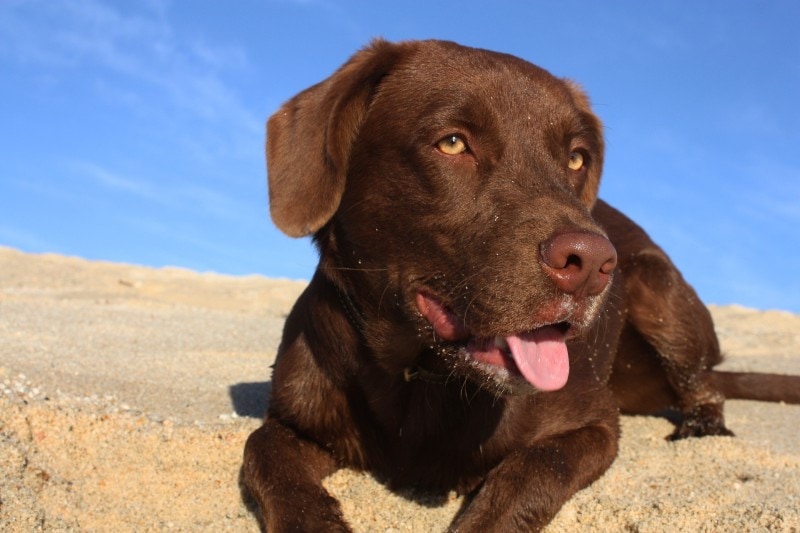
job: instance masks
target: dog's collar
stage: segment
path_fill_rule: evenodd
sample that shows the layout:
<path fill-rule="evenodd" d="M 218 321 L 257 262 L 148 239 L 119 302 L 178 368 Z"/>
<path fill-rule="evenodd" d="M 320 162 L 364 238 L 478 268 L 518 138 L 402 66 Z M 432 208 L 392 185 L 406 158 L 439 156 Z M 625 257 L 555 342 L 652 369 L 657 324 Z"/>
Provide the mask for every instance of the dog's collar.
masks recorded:
<path fill-rule="evenodd" d="M 347 316 L 351 323 L 360 334 L 364 337 L 365 329 L 365 324 L 366 322 L 362 314 L 350 297 L 347 292 L 334 283 L 335 290 Z"/>
<path fill-rule="evenodd" d="M 360 310 L 355 304 L 346 291 L 334 284 L 336 292 L 344 310 L 349 320 L 355 329 L 364 337 L 365 332 L 365 320 Z M 405 382 L 418 381 L 422 381 L 435 384 L 444 384 L 452 376 L 437 373 L 427 370 L 418 365 L 403 369 L 403 378 Z"/>
<path fill-rule="evenodd" d="M 437 373 L 427 370 L 419 366 L 416 366 L 403 369 L 403 377 L 405 382 L 418 381 L 422 381 L 435 384 L 445 384 L 451 376 Z"/>

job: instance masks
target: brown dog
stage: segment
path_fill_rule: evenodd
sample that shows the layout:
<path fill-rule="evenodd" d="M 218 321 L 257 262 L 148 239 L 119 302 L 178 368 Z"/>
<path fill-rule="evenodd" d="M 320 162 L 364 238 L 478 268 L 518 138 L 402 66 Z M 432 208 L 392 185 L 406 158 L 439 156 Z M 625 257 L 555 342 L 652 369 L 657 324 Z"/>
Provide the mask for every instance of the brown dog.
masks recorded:
<path fill-rule="evenodd" d="M 515 57 L 434 41 L 393 44 L 376 40 L 328 79 L 291 99 L 269 121 L 267 146 L 271 212 L 276 225 L 292 237 L 312 234 L 322 256 L 316 274 L 288 317 L 272 380 L 272 390 L 266 422 L 248 438 L 243 469 L 245 484 L 260 506 L 268 531 L 347 531 L 338 503 L 322 488 L 321 479 L 341 466 L 373 471 L 394 485 L 411 485 L 470 494 L 469 502 L 450 527 L 455 531 L 535 531 L 548 523 L 567 499 L 603 474 L 617 453 L 619 410 L 647 414 L 674 407 L 683 417 L 673 436 L 730 435 L 723 422 L 722 405 L 725 393 L 799 402 L 797 378 L 767 377 L 738 387 L 752 377 L 711 371 L 721 358 L 710 315 L 667 257 L 636 224 L 596 198 L 603 159 L 601 126 L 579 88 Z"/>

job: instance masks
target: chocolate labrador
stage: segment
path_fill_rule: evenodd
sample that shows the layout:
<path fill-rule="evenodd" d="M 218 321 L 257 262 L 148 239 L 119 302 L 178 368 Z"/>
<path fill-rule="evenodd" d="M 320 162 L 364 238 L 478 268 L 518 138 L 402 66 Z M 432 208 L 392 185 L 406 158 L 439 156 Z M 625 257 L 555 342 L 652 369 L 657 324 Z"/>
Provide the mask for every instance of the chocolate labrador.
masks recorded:
<path fill-rule="evenodd" d="M 799 378 L 714 372 L 721 357 L 710 314 L 666 255 L 636 224 L 597 197 L 604 147 L 600 123 L 580 88 L 516 57 L 435 41 L 392 43 L 379 40 L 359 52 L 329 78 L 292 98 L 268 121 L 267 150 L 271 214 L 276 225 L 291 237 L 312 235 L 321 257 L 316 273 L 288 317 L 274 369 L 267 418 L 246 442 L 243 482 L 260 507 L 268 531 L 347 531 L 339 505 L 320 481 L 339 467 L 369 470 L 394 487 L 408 485 L 469 495 L 450 528 L 457 532 L 541 530 L 573 494 L 602 475 L 617 455 L 620 412 L 653 413 L 672 408 L 682 416 L 672 437 L 728 435 L 721 410 L 725 396 L 800 401 Z"/>

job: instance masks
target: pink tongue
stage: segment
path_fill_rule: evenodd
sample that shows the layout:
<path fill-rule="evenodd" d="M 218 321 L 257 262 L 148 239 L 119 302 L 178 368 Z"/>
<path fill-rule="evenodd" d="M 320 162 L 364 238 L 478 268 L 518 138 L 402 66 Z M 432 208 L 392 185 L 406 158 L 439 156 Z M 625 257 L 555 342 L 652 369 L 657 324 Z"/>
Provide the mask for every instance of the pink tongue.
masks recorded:
<path fill-rule="evenodd" d="M 507 337 L 506 340 L 512 356 L 523 377 L 532 385 L 541 391 L 552 391 L 560 389 L 566 384 L 569 373 L 569 362 L 567 348 L 565 342 L 565 334 L 557 328 L 552 326 L 547 326 L 528 333 Z"/>

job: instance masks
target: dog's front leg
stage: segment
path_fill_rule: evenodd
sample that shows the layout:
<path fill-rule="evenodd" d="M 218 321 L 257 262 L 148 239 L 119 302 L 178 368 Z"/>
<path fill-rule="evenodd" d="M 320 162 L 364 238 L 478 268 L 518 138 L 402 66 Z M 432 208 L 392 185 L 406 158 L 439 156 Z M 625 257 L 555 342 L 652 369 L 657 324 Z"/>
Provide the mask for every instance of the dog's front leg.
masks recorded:
<path fill-rule="evenodd" d="M 322 479 L 336 469 L 336 464 L 331 454 L 314 443 L 299 437 L 294 431 L 275 420 L 268 418 L 262 426 L 249 437 L 245 448 L 243 468 L 244 483 L 260 507 L 265 527 L 268 532 L 311 531 L 339 532 L 350 531 L 342 515 L 338 501 L 328 494 L 321 483 Z"/>
<path fill-rule="evenodd" d="M 450 527 L 450 531 L 461 533 L 474 532 L 539 531 L 550 522 L 565 502 L 579 490 L 586 487 L 602 475 L 612 463 L 617 453 L 619 430 L 615 421 L 586 427 L 541 442 L 511 454 L 492 470 L 467 507 Z"/>

